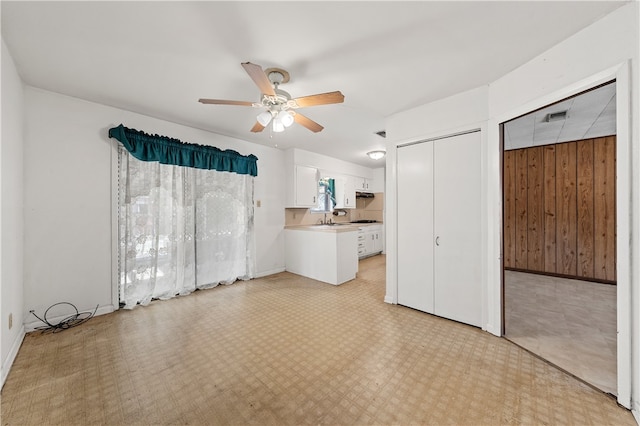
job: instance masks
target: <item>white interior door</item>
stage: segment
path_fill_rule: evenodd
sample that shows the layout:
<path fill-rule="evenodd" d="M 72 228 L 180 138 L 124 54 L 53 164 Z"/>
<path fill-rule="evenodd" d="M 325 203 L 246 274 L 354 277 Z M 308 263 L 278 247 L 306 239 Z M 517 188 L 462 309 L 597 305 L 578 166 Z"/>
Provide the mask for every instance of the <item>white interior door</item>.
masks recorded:
<path fill-rule="evenodd" d="M 398 230 L 397 234 L 398 242 L 397 246 L 398 284 L 398 303 L 413 308 L 434 314 L 433 239 L 433 143 L 426 142 L 397 148 L 397 208 Z"/>
<path fill-rule="evenodd" d="M 438 140 L 434 144 L 434 197 L 435 289 L 435 314 L 444 317 L 477 326 L 481 326 L 481 184 L 481 132 L 474 132 Z"/>

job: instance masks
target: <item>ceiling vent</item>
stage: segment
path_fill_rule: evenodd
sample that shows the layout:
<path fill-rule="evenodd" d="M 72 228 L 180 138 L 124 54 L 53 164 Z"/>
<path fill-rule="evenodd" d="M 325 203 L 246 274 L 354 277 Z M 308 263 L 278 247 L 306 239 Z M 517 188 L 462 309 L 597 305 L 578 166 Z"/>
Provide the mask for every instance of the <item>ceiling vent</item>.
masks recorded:
<path fill-rule="evenodd" d="M 386 138 L 386 131 L 384 130 L 376 132 L 375 133 L 379 136 L 385 138 Z"/>
<path fill-rule="evenodd" d="M 544 121 L 547 122 L 551 122 L 556 121 L 565 120 L 567 116 L 567 110 L 562 111 L 553 113 L 548 113 L 545 117 Z"/>

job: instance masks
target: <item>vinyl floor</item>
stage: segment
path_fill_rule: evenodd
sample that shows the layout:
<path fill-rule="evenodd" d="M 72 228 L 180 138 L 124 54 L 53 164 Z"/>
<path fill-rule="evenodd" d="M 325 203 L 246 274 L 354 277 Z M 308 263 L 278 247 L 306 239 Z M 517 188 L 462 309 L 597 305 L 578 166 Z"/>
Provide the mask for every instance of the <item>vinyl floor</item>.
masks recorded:
<path fill-rule="evenodd" d="M 475 328 L 396 305 L 385 304 L 385 258 L 381 255 L 361 261 L 357 279 L 337 287 L 286 273 L 220 287 L 134 309 L 96 317 L 78 327 L 54 334 L 28 333 L 1 393 L 2 425 L 96 425 L 101 424 L 204 425 L 293 425 L 316 424 L 343 425 L 514 425 L 635 425 L 632 413 L 618 406 L 613 398 L 589 386 L 508 341 Z"/>
<path fill-rule="evenodd" d="M 512 271 L 505 271 L 505 337 L 604 391 L 615 395 L 617 391 L 617 369 L 616 286 L 612 285 Z"/>

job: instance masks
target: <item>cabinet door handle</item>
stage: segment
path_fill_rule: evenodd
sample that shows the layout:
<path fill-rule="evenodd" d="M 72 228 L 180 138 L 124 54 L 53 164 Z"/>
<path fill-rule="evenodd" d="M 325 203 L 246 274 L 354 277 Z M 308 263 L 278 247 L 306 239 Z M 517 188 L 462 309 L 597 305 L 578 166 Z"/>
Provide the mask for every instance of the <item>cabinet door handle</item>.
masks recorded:
<path fill-rule="evenodd" d="M 316 196 L 313 196 L 313 203 L 317 202 L 316 201 Z"/>
<path fill-rule="evenodd" d="M 437 236 L 435 240 L 436 246 L 439 246 L 439 236 Z"/>

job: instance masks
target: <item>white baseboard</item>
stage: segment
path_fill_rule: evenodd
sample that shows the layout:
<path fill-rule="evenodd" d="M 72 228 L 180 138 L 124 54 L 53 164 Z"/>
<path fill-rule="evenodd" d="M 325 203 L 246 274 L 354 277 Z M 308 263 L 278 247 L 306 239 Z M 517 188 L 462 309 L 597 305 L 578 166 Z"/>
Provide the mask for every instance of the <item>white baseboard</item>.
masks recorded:
<path fill-rule="evenodd" d="M 14 362 L 23 341 L 26 334 L 24 325 L 22 326 L 13 343 L 6 359 L 2 364 L 1 379 L 0 389 L 3 387 L 10 370 Z"/>
<path fill-rule="evenodd" d="M 36 331 L 37 328 L 42 327 L 46 325 L 32 315 L 30 315 L 31 322 L 25 323 L 24 327 L 26 332 L 31 332 Z M 96 316 L 107 314 L 115 311 L 116 310 L 113 305 L 105 305 L 103 306 L 99 306 L 95 313 L 95 317 Z M 47 319 L 50 323 L 55 324 L 68 317 L 68 315 L 61 316 L 48 318 Z M 93 313 L 93 308 L 89 311 Z"/>
<path fill-rule="evenodd" d="M 637 424 L 640 425 L 640 412 L 638 410 L 632 409 L 631 411 Z"/>
<path fill-rule="evenodd" d="M 501 327 L 495 327 L 491 324 L 486 324 L 486 326 L 482 329 L 485 331 L 498 337 L 500 337 L 502 336 Z"/>
<path fill-rule="evenodd" d="M 385 295 L 384 300 L 385 303 L 393 304 L 397 304 L 393 301 L 393 297 L 389 295 Z"/>
<path fill-rule="evenodd" d="M 278 273 L 284 272 L 285 271 L 285 267 L 281 267 L 283 268 L 279 268 L 267 271 L 263 271 L 256 273 L 256 274 L 255 278 L 259 278 L 271 275 Z"/>

